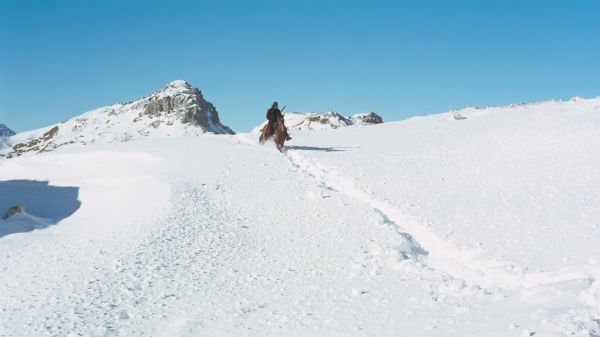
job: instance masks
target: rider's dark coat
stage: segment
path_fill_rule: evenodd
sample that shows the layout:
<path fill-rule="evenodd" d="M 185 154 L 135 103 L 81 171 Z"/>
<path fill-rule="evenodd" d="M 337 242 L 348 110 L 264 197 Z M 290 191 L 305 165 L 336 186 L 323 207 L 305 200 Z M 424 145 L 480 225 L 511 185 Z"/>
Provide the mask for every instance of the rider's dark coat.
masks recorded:
<path fill-rule="evenodd" d="M 280 110 L 276 107 L 274 106 L 267 110 L 266 118 L 270 121 L 269 122 L 272 124 L 277 122 L 277 118 L 282 115 Z"/>

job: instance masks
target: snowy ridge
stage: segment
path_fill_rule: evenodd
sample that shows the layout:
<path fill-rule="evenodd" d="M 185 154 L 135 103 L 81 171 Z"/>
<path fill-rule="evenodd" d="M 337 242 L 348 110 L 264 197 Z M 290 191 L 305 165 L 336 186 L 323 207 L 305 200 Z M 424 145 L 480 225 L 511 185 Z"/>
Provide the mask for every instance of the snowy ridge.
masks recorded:
<path fill-rule="evenodd" d="M 370 125 L 383 123 L 383 119 L 373 112 L 359 113 L 349 117 L 345 117 L 335 112 L 310 112 L 308 113 L 294 112 L 284 113 L 284 117 L 286 126 L 289 130 L 323 130 L 334 129 L 354 125 Z M 267 122 L 263 122 L 262 124 L 254 128 L 251 132 L 259 132 Z"/>
<path fill-rule="evenodd" d="M 503 106 L 491 106 L 483 107 L 471 106 L 460 109 L 450 111 L 446 113 L 431 115 L 431 117 L 436 116 L 445 117 L 449 120 L 456 120 L 455 116 L 458 115 L 465 117 L 472 116 L 481 116 L 493 113 L 510 113 L 523 111 L 523 112 L 543 109 L 554 110 L 559 110 L 563 112 L 575 114 L 588 111 L 591 109 L 596 109 L 600 108 L 600 96 L 593 98 L 584 98 L 576 96 L 566 100 L 557 100 L 555 99 L 543 101 L 527 103 L 523 102 L 522 103 L 510 104 Z M 412 118 L 425 118 L 429 116 L 418 116 Z"/>
<path fill-rule="evenodd" d="M 193 136 L 209 132 L 219 134 L 233 134 L 232 130 L 222 124 L 215 108 L 212 104 L 204 99 L 200 91 L 184 81 L 178 80 L 170 83 L 163 88 L 149 96 L 136 101 L 123 104 L 117 104 L 93 110 L 59 124 L 31 132 L 20 134 L 9 139 L 12 149 L 4 151 L 8 158 L 28 153 L 48 152 L 64 146 L 104 143 L 125 142 L 135 139 L 146 138 L 160 138 L 178 136 Z"/>

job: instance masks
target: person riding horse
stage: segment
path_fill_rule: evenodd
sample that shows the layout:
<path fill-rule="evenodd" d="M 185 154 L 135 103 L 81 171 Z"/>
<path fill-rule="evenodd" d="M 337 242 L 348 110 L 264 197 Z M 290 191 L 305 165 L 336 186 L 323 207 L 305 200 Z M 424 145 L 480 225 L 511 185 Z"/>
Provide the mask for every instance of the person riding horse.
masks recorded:
<path fill-rule="evenodd" d="M 269 134 L 273 134 L 274 133 L 275 125 L 276 127 L 278 117 L 283 117 L 281 110 L 279 110 L 277 101 L 273 102 L 272 107 L 268 109 L 266 116 L 268 122 Z M 287 128 L 284 125 L 285 137 L 287 141 L 293 139 L 289 136 Z"/>

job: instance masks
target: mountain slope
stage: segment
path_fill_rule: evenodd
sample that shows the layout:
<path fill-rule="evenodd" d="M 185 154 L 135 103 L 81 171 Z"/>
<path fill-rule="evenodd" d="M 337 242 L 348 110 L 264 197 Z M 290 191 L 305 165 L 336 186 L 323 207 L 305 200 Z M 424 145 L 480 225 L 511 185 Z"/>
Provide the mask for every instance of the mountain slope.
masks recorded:
<path fill-rule="evenodd" d="M 0 335 L 15 336 L 358 336 L 478 336 L 505 337 L 538 336 L 600 336 L 600 233 L 598 223 L 600 216 L 600 142 L 600 98 L 459 111 L 464 119 L 456 119 L 449 113 L 366 127 L 349 127 L 332 130 L 297 131 L 282 155 L 271 144 L 257 145 L 254 133 L 231 136 L 148 138 L 134 142 L 98 144 L 0 161 L 0 196 L 7 196 L 5 180 L 21 187 L 22 201 L 32 215 L 52 221 L 43 229 L 0 237 L 0 304 Z M 50 210 L 40 207 L 39 190 L 31 190 L 35 185 L 54 201 Z"/>
<path fill-rule="evenodd" d="M 32 132 L 24 133 L 9 140 L 12 145 L 11 151 L 6 151 L 8 159 L 27 153 L 48 152 L 64 146 L 100 143 L 126 142 L 134 139 L 147 138 L 157 138 L 190 135 L 196 135 L 204 133 L 227 134 L 233 134 L 232 130 L 221 123 L 217 112 L 214 106 L 203 98 L 202 93 L 185 81 L 178 80 L 170 83 L 165 87 L 149 96 L 136 101 L 123 104 L 115 104 L 88 112 L 59 124 Z"/>

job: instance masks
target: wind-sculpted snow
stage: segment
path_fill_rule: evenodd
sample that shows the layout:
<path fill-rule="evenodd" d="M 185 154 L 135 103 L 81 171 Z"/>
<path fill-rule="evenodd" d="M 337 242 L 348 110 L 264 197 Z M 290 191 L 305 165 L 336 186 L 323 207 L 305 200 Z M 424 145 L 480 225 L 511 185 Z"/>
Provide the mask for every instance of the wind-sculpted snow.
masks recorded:
<path fill-rule="evenodd" d="M 73 214 L 79 208 L 81 203 L 78 199 L 78 188 L 71 186 L 52 186 L 47 183 L 49 182 L 24 180 L 11 180 L 7 181 L 0 181 L 0 212 L 4 212 L 11 207 L 18 205 L 26 206 L 27 214 L 16 214 L 9 218 L 5 219 L 0 219 L 0 237 L 19 232 L 27 232 L 36 229 L 41 229 L 57 223 Z"/>

